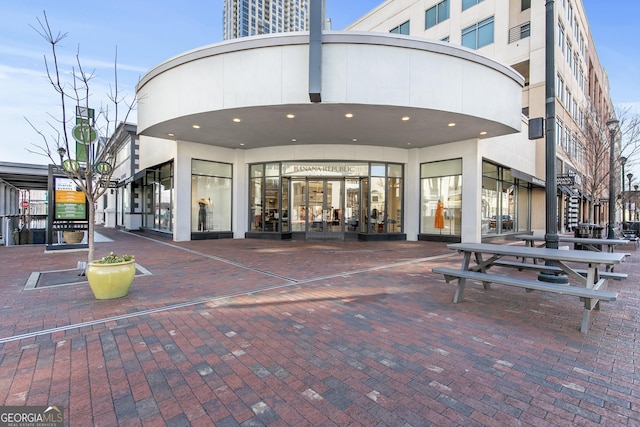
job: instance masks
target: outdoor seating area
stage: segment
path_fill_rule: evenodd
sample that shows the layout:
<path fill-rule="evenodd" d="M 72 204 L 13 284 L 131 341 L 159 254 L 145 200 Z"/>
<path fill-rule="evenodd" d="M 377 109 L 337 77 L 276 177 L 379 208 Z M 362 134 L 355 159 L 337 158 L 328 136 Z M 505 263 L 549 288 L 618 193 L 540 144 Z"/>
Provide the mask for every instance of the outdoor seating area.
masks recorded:
<path fill-rule="evenodd" d="M 464 303 L 454 304 L 451 298 L 455 288 L 431 269 L 446 268 L 458 271 L 464 255 L 439 242 L 344 242 L 240 240 L 170 242 L 151 234 L 98 227 L 97 257 L 113 251 L 132 253 L 147 272 L 136 276 L 127 297 L 97 302 L 88 284 L 80 280 L 25 289 L 33 272 L 72 269 L 87 253 L 75 250 L 44 253 L 42 244 L 0 247 L 0 268 L 5 274 L 0 294 L 5 308 L 0 324 L 0 404 L 8 405 L 45 402 L 63 407 L 69 425 L 306 425 L 578 425 L 591 426 L 631 424 L 640 418 L 640 402 L 632 380 L 639 367 L 633 337 L 639 334 L 637 292 L 640 262 L 621 253 L 557 250 L 553 252 L 605 258 L 616 265 L 616 273 L 563 260 L 587 283 L 608 279 L 608 288 L 588 289 L 572 276 L 572 286 L 540 283 L 517 268 L 498 265 L 510 257 L 495 258 L 490 269 L 471 271 L 473 252 L 469 252 L 469 272 L 495 284 L 490 291 L 467 285 Z M 604 307 L 588 320 L 589 334 L 581 334 L 577 322 L 596 300 Z M 491 245 L 518 255 L 532 249 L 518 243 Z M 523 287 L 499 285 L 500 280 L 524 280 Z M 533 248 L 539 257 L 551 249 Z M 583 297 L 587 308 L 571 302 Z M 539 263 L 530 273 L 549 268 Z"/>
<path fill-rule="evenodd" d="M 467 279 L 481 282 L 485 290 L 489 290 L 492 283 L 523 288 L 529 291 L 535 290 L 575 296 L 584 303 L 584 307 L 580 330 L 586 334 L 589 329 L 591 311 L 599 309 L 600 301 L 616 301 L 618 294 L 607 290 L 608 280 L 612 278 L 619 280 L 626 278 L 626 275 L 611 275 L 614 266 L 623 262 L 628 254 L 622 253 L 592 251 L 568 250 L 499 244 L 460 243 L 447 245 L 449 249 L 462 253 L 463 257 L 461 269 L 438 267 L 432 269 L 433 273 L 443 274 L 446 281 L 457 280 L 457 285 L 453 303 L 462 302 Z M 487 272 L 494 266 L 531 270 L 538 276 L 530 278 L 515 277 L 511 274 L 494 274 Z M 504 261 L 503 257 L 519 259 L 531 258 L 537 263 L 514 262 Z M 585 264 L 587 269 L 577 269 L 574 264 Z M 542 273 L 551 276 L 546 279 L 539 277 Z M 470 263 L 473 257 L 475 264 Z M 601 271 L 604 266 L 605 272 Z"/>

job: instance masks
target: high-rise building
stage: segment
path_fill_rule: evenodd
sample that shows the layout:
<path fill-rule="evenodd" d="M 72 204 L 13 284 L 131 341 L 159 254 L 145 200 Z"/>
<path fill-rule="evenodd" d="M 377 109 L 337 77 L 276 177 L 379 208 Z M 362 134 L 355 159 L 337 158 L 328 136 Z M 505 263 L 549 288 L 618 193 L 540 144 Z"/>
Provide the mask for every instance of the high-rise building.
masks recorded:
<path fill-rule="evenodd" d="M 433 39 L 470 48 L 512 67 L 525 78 L 522 100 L 522 113 L 530 118 L 545 118 L 546 98 L 545 70 L 546 52 L 546 6 L 544 1 L 518 0 L 387 0 L 348 27 L 349 30 L 388 32 Z M 568 230 L 576 226 L 578 221 L 586 221 L 591 213 L 591 196 L 602 197 L 607 194 L 589 194 L 586 184 L 590 174 L 586 168 L 589 139 L 587 122 L 594 119 L 602 124 L 615 115 L 609 93 L 608 77 L 598 58 L 582 0 L 554 0 L 555 73 L 556 175 L 570 176 L 575 185 L 559 186 L 560 193 L 558 217 L 562 227 Z M 534 198 L 532 217 L 532 228 L 543 229 L 545 207 L 541 190 Z M 536 177 L 545 179 L 545 140 L 541 139 L 536 142 Z"/>
<path fill-rule="evenodd" d="M 297 31 L 304 31 L 308 30 L 309 12 L 309 0 L 225 0 L 223 15 L 223 23 L 224 27 L 223 36 L 224 40 L 256 35 Z"/>

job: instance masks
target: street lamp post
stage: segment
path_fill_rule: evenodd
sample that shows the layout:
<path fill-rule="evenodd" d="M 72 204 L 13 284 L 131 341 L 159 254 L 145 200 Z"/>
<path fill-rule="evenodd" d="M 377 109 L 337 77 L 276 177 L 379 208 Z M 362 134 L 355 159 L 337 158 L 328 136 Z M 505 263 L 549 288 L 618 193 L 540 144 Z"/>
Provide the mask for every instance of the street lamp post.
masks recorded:
<path fill-rule="evenodd" d="M 622 223 L 624 228 L 624 225 L 624 192 L 624 166 L 627 162 L 627 158 L 623 156 L 620 156 L 619 162 L 622 170 L 622 174 L 620 174 L 620 182 L 623 184 L 620 184 L 621 191 L 620 196 L 620 204 L 622 207 Z"/>
<path fill-rule="evenodd" d="M 555 109 L 555 41 L 554 30 L 555 26 L 554 5 L 554 0 L 547 0 L 545 6 L 546 10 L 545 17 L 546 32 L 545 45 L 545 91 L 546 95 L 545 146 L 545 196 L 546 216 L 545 243 L 547 248 L 558 249 L 559 236 L 558 235 L 557 202 L 555 132 L 555 122 L 556 118 Z"/>
<path fill-rule="evenodd" d="M 638 200 L 638 190 L 639 186 L 638 184 L 634 184 L 634 215 L 632 219 L 632 221 L 638 221 L 638 214 L 637 210 Z"/>
<path fill-rule="evenodd" d="M 621 197 L 622 215 L 622 221 L 624 224 L 625 218 L 625 206 L 624 202 L 625 180 L 625 169 L 624 169 L 627 159 L 626 157 L 622 156 L 618 159 L 621 165 L 621 192 L 620 199 Z"/>
<path fill-rule="evenodd" d="M 557 195 L 555 136 L 556 132 L 555 123 L 556 119 L 555 108 L 555 42 L 554 29 L 556 25 L 554 11 L 554 0 L 546 0 L 545 11 L 545 93 L 546 97 L 545 106 L 545 205 L 546 209 L 545 216 L 546 223 L 545 232 L 545 246 L 550 249 L 559 249 Z M 543 271 L 539 273 L 538 280 L 548 282 L 562 284 L 568 283 L 568 277 L 563 274 L 555 274 Z"/>
<path fill-rule="evenodd" d="M 611 119 L 606 122 L 606 124 L 609 130 L 610 144 L 609 192 L 609 203 L 608 226 L 608 230 L 607 239 L 615 239 L 615 233 L 614 225 L 615 217 L 615 137 L 619 121 L 615 119 Z"/>
<path fill-rule="evenodd" d="M 629 173 L 625 176 L 627 176 L 629 185 L 628 184 L 627 204 L 629 215 L 629 221 L 633 220 L 632 219 L 631 212 L 631 199 L 630 195 L 631 191 L 631 182 L 633 175 L 632 173 Z M 624 224 L 625 220 L 623 216 L 623 230 L 624 228 Z M 624 192 L 623 190 L 623 194 L 624 196 Z"/>

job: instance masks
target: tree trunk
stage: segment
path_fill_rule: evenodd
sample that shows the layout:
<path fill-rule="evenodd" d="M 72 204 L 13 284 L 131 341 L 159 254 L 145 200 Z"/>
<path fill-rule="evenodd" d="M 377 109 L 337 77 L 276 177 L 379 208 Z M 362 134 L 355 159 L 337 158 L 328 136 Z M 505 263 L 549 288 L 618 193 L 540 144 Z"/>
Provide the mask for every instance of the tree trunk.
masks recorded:
<path fill-rule="evenodd" d="M 88 257 L 87 259 L 88 263 L 95 260 L 94 253 L 94 244 L 95 238 L 94 240 L 95 208 L 95 204 L 93 200 L 88 200 L 88 230 L 87 234 L 88 248 Z"/>

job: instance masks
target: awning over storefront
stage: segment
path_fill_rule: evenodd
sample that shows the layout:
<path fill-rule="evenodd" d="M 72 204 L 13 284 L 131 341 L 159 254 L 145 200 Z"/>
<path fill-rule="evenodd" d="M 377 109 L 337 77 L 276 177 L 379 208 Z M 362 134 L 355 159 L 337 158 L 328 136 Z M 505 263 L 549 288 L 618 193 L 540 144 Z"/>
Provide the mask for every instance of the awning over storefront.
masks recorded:
<path fill-rule="evenodd" d="M 593 202 L 593 198 L 588 194 L 582 191 L 580 193 L 582 197 L 583 198 L 590 202 Z"/>
<path fill-rule="evenodd" d="M 575 190 L 567 186 L 561 185 L 559 185 L 558 188 L 561 192 L 571 197 L 580 197 L 580 194 Z"/>
<path fill-rule="evenodd" d="M 124 186 L 130 183 L 135 182 L 141 180 L 145 176 L 149 169 L 144 169 L 139 171 L 132 176 L 127 178 L 123 181 L 121 181 L 119 186 Z"/>
<path fill-rule="evenodd" d="M 537 186 L 541 187 L 545 187 L 545 181 L 538 178 L 529 174 L 525 173 L 515 169 L 511 169 L 511 175 L 515 178 L 525 181 Z"/>

